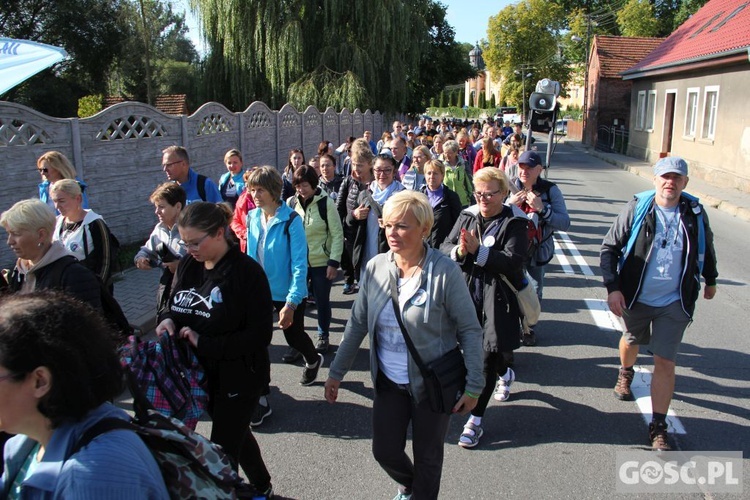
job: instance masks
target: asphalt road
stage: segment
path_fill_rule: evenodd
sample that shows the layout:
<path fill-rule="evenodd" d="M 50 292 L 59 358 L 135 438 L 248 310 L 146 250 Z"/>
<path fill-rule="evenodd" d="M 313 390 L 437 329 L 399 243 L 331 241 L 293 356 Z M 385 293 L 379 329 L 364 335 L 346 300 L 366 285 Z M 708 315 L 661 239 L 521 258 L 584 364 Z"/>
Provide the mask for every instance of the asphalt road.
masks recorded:
<path fill-rule="evenodd" d="M 616 493 L 616 452 L 647 449 L 646 423 L 636 402 L 620 402 L 611 395 L 619 365 L 616 348 L 619 335 L 606 312 L 590 312 L 607 299 L 598 268 L 599 245 L 615 215 L 632 194 L 649 188 L 649 182 L 561 144 L 555 151 L 549 178 L 560 185 L 573 221 L 563 259 L 554 259 L 548 267 L 542 321 L 536 329 L 540 344 L 516 350 L 516 379 L 508 402 L 491 402 L 483 422 L 485 433 L 478 448 L 468 451 L 455 445 L 465 419 L 453 417 L 445 445 L 446 451 L 441 498 L 609 498 L 623 496 Z M 277 498 L 321 499 L 326 498 L 382 499 L 394 497 L 396 486 L 372 459 L 370 426 L 372 393 L 365 342 L 356 362 L 342 386 L 338 403 L 330 405 L 323 400 L 323 384 L 336 347 L 329 352 L 318 382 L 310 387 L 300 387 L 301 365 L 284 365 L 280 359 L 286 348 L 281 331 L 276 331 L 271 349 L 273 415 L 255 431 L 274 482 Z M 699 300 L 695 320 L 688 330 L 678 361 L 676 391 L 672 407 L 687 433 L 675 436 L 676 444 L 683 450 L 726 450 L 743 451 L 743 479 L 750 482 L 750 381 L 750 342 L 747 335 L 750 322 L 750 268 L 740 261 L 750 242 L 750 224 L 709 208 L 719 259 L 719 291 L 714 301 Z M 331 340 L 335 347 L 340 341 L 354 296 L 343 296 L 340 280 L 331 292 L 334 311 Z M 696 488 L 694 493 L 672 495 L 668 498 L 724 498 L 728 496 Z M 314 309 L 305 320 L 309 335 L 315 336 Z M 643 354 L 638 361 L 650 370 L 651 358 Z M 210 422 L 201 422 L 198 429 L 208 435 Z"/>

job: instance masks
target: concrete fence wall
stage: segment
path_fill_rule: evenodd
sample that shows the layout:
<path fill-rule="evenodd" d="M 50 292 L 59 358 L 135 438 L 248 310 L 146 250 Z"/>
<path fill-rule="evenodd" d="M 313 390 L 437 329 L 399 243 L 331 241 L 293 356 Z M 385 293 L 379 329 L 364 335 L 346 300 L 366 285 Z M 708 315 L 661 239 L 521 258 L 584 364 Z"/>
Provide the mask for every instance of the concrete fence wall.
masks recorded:
<path fill-rule="evenodd" d="M 190 116 L 167 115 L 146 104 L 131 102 L 120 103 L 86 119 L 59 119 L 46 116 L 26 107 L 14 103 L 0 102 L 0 210 L 5 210 L 21 199 L 37 197 L 40 178 L 36 170 L 36 159 L 47 151 L 56 150 L 66 155 L 75 166 L 79 176 L 86 182 L 91 208 L 103 216 L 118 239 L 125 244 L 145 240 L 156 222 L 148 197 L 155 187 L 167 179 L 161 169 L 161 150 L 175 143 L 188 149 L 192 168 L 216 181 L 226 170 L 222 162 L 225 152 L 233 148 L 242 150 L 245 166 L 271 165 L 281 170 L 286 166 L 289 149 L 302 148 L 307 159 L 316 154 L 318 144 L 325 139 L 337 146 L 350 136 L 361 137 L 365 130 L 371 130 L 374 138 L 378 138 L 386 126 L 380 112 L 343 110 L 339 113 L 330 108 L 322 113 L 312 106 L 301 113 L 289 104 L 274 112 L 262 102 L 253 102 L 244 112 L 232 112 L 219 103 L 206 103 Z M 6 267 L 13 262 L 14 256 L 3 243 L 0 247 L 0 265 Z"/>

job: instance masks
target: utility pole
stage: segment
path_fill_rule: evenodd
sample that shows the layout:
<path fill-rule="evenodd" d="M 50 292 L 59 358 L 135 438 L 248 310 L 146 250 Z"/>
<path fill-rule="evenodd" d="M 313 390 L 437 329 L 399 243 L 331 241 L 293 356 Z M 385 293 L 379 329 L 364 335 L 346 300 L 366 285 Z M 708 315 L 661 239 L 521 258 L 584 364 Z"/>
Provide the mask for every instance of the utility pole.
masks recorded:
<path fill-rule="evenodd" d="M 590 55 L 591 33 L 591 27 L 592 23 L 590 15 L 586 14 L 587 24 L 587 31 L 585 53 L 586 54 L 585 61 L 584 84 L 583 109 L 582 125 L 583 141 L 586 144 L 586 132 L 588 113 L 588 90 L 589 84 L 588 80 L 589 74 L 589 61 Z"/>
<path fill-rule="evenodd" d="M 525 79 L 532 76 L 534 67 L 533 65 L 527 63 L 521 65 L 518 70 L 514 70 L 515 75 L 521 75 L 522 79 L 522 120 L 525 125 L 527 122 L 526 110 L 525 83 Z"/>

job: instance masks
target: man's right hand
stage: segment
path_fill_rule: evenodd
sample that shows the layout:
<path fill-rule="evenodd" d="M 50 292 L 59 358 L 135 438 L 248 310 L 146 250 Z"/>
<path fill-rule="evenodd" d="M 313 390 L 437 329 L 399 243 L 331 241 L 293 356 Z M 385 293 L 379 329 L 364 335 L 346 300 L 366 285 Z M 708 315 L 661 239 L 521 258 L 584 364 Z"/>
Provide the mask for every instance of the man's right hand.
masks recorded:
<path fill-rule="evenodd" d="M 622 317 L 622 313 L 627 307 L 625 299 L 623 295 L 620 291 L 614 291 L 609 293 L 607 301 L 610 311 L 618 317 Z"/>

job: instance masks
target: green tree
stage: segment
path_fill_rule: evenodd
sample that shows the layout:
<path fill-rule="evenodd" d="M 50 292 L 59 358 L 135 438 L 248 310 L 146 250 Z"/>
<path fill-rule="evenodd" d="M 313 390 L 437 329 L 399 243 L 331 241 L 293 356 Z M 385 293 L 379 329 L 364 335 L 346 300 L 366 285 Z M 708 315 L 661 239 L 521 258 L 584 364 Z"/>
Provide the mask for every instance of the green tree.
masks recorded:
<path fill-rule="evenodd" d="M 7 100 L 22 103 L 48 115 L 68 117 L 77 115 L 78 99 L 84 95 L 105 93 L 108 68 L 120 53 L 120 44 L 124 35 L 117 21 L 121 0 L 3 0 L 0 4 L 0 32 L 5 37 L 36 41 L 64 48 L 70 57 L 56 66 L 54 70 L 47 70 L 5 94 Z"/>
<path fill-rule="evenodd" d="M 659 22 L 654 16 L 654 11 L 653 7 L 648 0 L 628 0 L 622 9 L 617 14 L 617 19 L 620 30 L 623 36 L 632 37 L 652 37 L 658 35 Z"/>
<path fill-rule="evenodd" d="M 480 92 L 479 94 L 477 106 L 478 107 L 484 110 L 487 106 L 486 97 L 484 92 Z"/>
<path fill-rule="evenodd" d="M 110 92 L 153 104 L 156 94 L 183 93 L 196 98 L 199 74 L 197 69 L 198 55 L 187 35 L 187 29 L 183 15 L 173 12 L 170 4 L 163 0 L 129 0 L 122 5 L 119 21 L 123 29 L 128 35 L 124 43 L 122 55 L 112 67 L 110 83 Z"/>
<path fill-rule="evenodd" d="M 484 58 L 488 68 L 494 75 L 505 75 L 501 90 L 505 101 L 521 109 L 523 97 L 522 74 L 532 73 L 532 76 L 526 79 L 526 96 L 532 91 L 536 81 L 543 78 L 548 78 L 559 82 L 563 89 L 568 82 L 571 74 L 570 63 L 562 46 L 563 36 L 570 36 L 565 30 L 567 23 L 564 9 L 557 4 L 543 0 L 524 0 L 516 4 L 510 5 L 502 10 L 495 16 L 490 17 L 487 31 L 488 39 L 485 44 Z"/>
<path fill-rule="evenodd" d="M 439 98 L 439 107 L 446 107 L 447 103 L 445 90 L 444 89 L 440 91 Z"/>
<path fill-rule="evenodd" d="M 489 109 L 495 110 L 497 108 L 496 103 L 496 99 L 495 94 L 492 94 L 491 97 L 489 107 Z"/>

